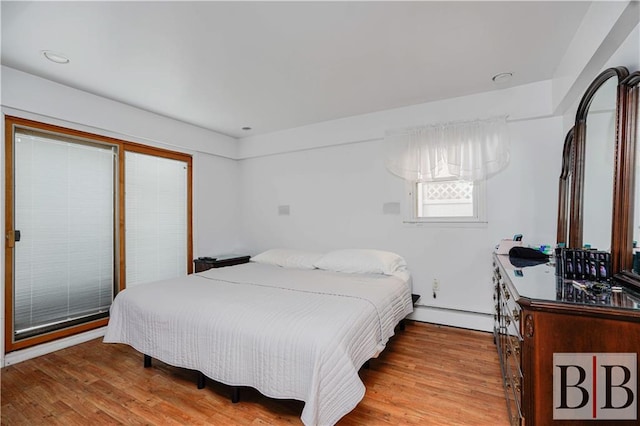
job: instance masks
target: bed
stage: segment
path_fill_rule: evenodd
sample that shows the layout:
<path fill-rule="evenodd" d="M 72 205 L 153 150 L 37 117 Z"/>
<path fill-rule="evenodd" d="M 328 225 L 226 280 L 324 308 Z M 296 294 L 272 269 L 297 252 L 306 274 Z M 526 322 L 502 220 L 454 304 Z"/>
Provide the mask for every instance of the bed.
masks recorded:
<path fill-rule="evenodd" d="M 358 375 L 360 367 L 383 350 L 396 325 L 412 311 L 410 275 L 402 258 L 389 252 L 369 250 L 334 251 L 323 255 L 286 250 L 270 250 L 252 259 L 251 263 L 210 270 L 180 278 L 135 286 L 118 294 L 113 303 L 104 342 L 128 344 L 140 352 L 174 366 L 196 370 L 214 380 L 228 385 L 253 387 L 268 397 L 300 400 L 306 402 L 300 419 L 306 425 L 332 425 L 356 406 L 364 396 L 365 388 Z"/>

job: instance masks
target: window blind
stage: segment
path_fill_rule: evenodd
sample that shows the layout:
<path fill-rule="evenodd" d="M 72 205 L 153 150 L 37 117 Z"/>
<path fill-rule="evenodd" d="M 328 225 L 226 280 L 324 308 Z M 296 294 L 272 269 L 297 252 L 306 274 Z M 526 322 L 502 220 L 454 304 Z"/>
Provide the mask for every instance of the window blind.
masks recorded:
<path fill-rule="evenodd" d="M 125 218 L 126 286 L 130 287 L 142 283 L 186 275 L 187 271 L 187 162 L 134 152 L 125 151 Z"/>
<path fill-rule="evenodd" d="M 21 240 L 15 244 L 14 292 L 14 332 L 17 339 L 64 326 L 89 316 L 106 317 L 113 298 L 114 280 L 115 147 L 88 143 L 18 128 L 15 135 L 14 166 L 15 228 L 21 231 Z"/>

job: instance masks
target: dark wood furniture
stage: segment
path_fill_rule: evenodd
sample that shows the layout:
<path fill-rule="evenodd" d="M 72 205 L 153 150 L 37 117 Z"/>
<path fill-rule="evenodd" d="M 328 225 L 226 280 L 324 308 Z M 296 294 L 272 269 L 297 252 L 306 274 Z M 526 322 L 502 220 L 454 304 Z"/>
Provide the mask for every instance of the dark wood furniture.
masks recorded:
<path fill-rule="evenodd" d="M 614 232 L 612 239 L 612 248 L 615 248 L 621 273 L 619 278 L 640 287 L 640 276 L 637 271 L 633 271 L 634 231 L 640 224 L 634 222 L 634 216 L 640 207 L 640 200 L 634 198 L 635 188 L 640 184 L 638 180 L 638 164 L 636 164 L 640 132 L 640 71 L 635 71 L 622 81 L 621 103 L 623 120 L 620 131 L 618 148 L 616 152 L 616 180 L 613 218 L 618 225 Z"/>
<path fill-rule="evenodd" d="M 583 225 L 585 213 L 584 195 L 589 189 L 585 187 L 586 150 L 588 145 L 596 141 L 587 141 L 587 132 L 589 113 L 592 103 L 598 92 L 610 79 L 614 79 L 617 84 L 617 93 L 615 93 L 615 108 L 616 126 L 614 135 L 609 135 L 614 139 L 609 141 L 614 146 L 619 148 L 617 143 L 623 126 L 624 112 L 620 105 L 623 98 L 624 86 L 620 83 L 629 73 L 625 67 L 613 67 L 605 70 L 597 76 L 587 89 L 581 100 L 576 114 L 572 144 L 572 159 L 571 163 L 573 179 L 571 181 L 571 207 L 569 211 L 569 241 L 557 241 L 568 243 L 568 247 L 581 248 L 583 244 L 583 235 L 584 229 Z M 614 193 L 614 200 L 602 200 L 602 202 L 611 203 L 614 215 L 616 210 L 615 203 L 616 194 Z M 612 175 L 611 181 L 615 191 L 616 181 Z M 617 222 L 613 220 L 612 229 L 614 234 Z M 616 272 L 616 259 L 612 263 Z"/>
<path fill-rule="evenodd" d="M 493 255 L 495 312 L 494 337 L 499 353 L 511 425 L 587 425 L 602 424 L 593 420 L 554 420 L 554 374 L 558 374 L 558 368 L 554 364 L 554 354 L 569 353 L 637 353 L 640 348 L 640 293 L 633 288 L 622 287 L 616 292 L 591 292 L 578 288 L 572 280 L 565 280 L 555 275 L 555 269 L 547 264 L 523 268 L 514 268 L 507 255 Z M 609 421 L 604 424 L 637 425 L 640 417 L 636 404 L 636 420 L 621 420 Z M 640 372 L 640 366 L 636 364 L 636 371 Z M 634 397 L 637 403 L 638 389 Z"/>
<path fill-rule="evenodd" d="M 613 67 L 605 70 L 596 77 L 585 93 L 579 105 L 574 126 L 566 137 L 563 155 L 563 166 L 560 174 L 557 237 L 557 243 L 565 243 L 567 248 L 582 248 L 583 240 L 585 208 L 583 201 L 584 193 L 593 192 L 593 188 L 586 188 L 584 179 L 585 167 L 585 152 L 589 144 L 586 140 L 589 109 L 596 94 L 609 79 L 615 79 L 617 83 L 615 114 L 615 135 L 611 145 L 613 149 L 614 166 L 612 179 L 613 191 L 612 200 L 602 200 L 603 203 L 611 202 L 611 244 L 612 274 L 618 274 L 617 278 L 640 289 L 640 271 L 632 271 L 634 244 L 634 228 L 640 224 L 634 223 L 634 215 L 640 207 L 640 200 L 635 199 L 635 189 L 638 184 L 636 159 L 640 134 L 640 70 L 630 73 L 625 67 Z"/>
<path fill-rule="evenodd" d="M 493 273 L 494 293 L 493 297 L 495 305 L 494 320 L 494 341 L 497 347 L 500 362 L 509 419 L 512 425 L 518 425 L 523 416 L 521 392 L 523 377 L 520 358 L 523 339 L 519 327 L 521 310 L 512 297 L 503 277 L 504 273 L 498 265 L 497 257 L 493 262 Z"/>
<path fill-rule="evenodd" d="M 215 257 L 202 257 L 194 260 L 195 271 L 196 273 L 201 272 L 208 270 L 212 268 L 217 268 L 236 265 L 246 263 L 248 263 L 250 259 L 250 256 L 242 255 L 237 255 L 234 254 L 230 255 L 223 255 Z"/>

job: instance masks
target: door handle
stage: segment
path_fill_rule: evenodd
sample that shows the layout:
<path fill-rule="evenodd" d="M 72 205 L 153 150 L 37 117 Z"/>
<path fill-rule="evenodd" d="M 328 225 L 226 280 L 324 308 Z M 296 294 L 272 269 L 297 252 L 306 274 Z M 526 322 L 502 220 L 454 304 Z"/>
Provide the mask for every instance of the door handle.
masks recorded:
<path fill-rule="evenodd" d="M 6 235 L 6 238 L 7 248 L 12 248 L 15 246 L 15 242 L 16 242 L 20 241 L 21 235 L 20 231 L 18 230 L 14 230 L 12 231 L 8 231 Z"/>

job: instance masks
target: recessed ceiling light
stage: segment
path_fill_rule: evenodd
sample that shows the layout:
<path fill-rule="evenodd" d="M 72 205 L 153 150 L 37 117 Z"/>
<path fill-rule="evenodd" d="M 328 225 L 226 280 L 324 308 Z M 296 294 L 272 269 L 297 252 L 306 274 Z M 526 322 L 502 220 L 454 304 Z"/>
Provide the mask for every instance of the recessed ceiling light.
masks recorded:
<path fill-rule="evenodd" d="M 502 72 L 504 73 L 500 73 L 493 76 L 492 79 L 495 83 L 502 83 L 506 82 L 512 78 L 513 74 L 514 73 L 508 72 Z"/>
<path fill-rule="evenodd" d="M 59 53 L 57 53 L 47 50 L 43 50 L 42 53 L 45 58 L 55 63 L 60 64 L 66 64 L 70 62 L 69 58 Z"/>
<path fill-rule="evenodd" d="M 252 128 L 248 126 L 247 126 L 240 128 L 244 131 L 248 131 L 252 130 Z"/>

